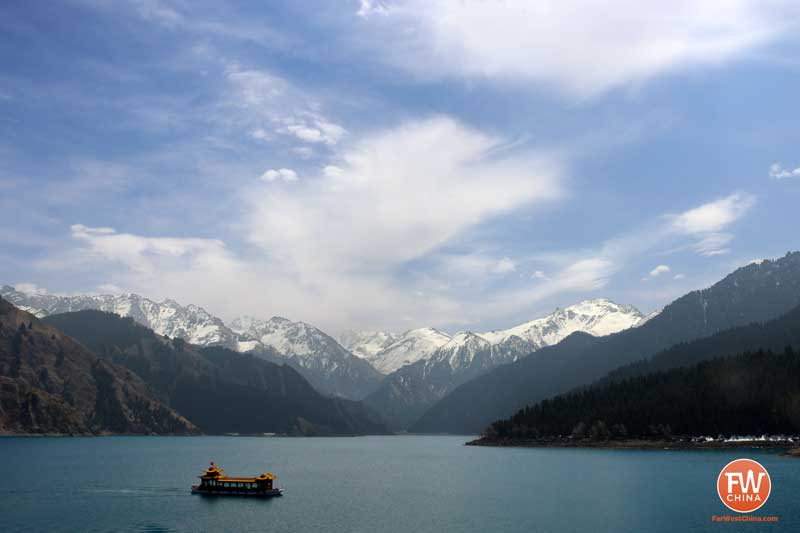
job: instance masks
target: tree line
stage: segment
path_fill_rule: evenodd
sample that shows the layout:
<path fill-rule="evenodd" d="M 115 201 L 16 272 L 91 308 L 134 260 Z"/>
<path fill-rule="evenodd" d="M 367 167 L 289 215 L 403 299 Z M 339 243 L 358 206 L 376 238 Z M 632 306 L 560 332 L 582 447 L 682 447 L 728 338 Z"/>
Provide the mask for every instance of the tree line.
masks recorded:
<path fill-rule="evenodd" d="M 738 355 L 711 359 L 689 367 L 677 368 L 594 385 L 548 399 L 522 409 L 507 419 L 494 422 L 484 432 L 484 437 L 502 439 L 575 438 L 602 439 L 659 438 L 678 436 L 716 436 L 778 434 L 800 434 L 800 353 L 788 345 L 781 353 L 768 350 L 749 351 Z"/>

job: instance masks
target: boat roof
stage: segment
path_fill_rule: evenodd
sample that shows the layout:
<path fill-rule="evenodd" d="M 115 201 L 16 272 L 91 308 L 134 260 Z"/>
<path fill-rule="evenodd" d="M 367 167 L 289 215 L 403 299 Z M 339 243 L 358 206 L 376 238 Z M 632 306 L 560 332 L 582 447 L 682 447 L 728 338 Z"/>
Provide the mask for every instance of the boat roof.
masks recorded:
<path fill-rule="evenodd" d="M 230 477 L 222 474 L 223 470 L 212 461 L 209 466 L 209 467 L 203 470 L 203 475 L 197 477 L 202 478 L 213 478 L 221 481 L 234 482 L 254 482 L 260 480 L 262 481 L 267 480 L 272 480 L 276 479 L 276 476 L 268 472 L 266 472 L 257 477 Z"/>
<path fill-rule="evenodd" d="M 227 482 L 255 482 L 261 480 L 273 480 L 277 478 L 271 474 L 261 474 L 263 476 L 246 478 L 247 477 L 227 477 L 227 476 L 219 478 L 220 481 Z"/>

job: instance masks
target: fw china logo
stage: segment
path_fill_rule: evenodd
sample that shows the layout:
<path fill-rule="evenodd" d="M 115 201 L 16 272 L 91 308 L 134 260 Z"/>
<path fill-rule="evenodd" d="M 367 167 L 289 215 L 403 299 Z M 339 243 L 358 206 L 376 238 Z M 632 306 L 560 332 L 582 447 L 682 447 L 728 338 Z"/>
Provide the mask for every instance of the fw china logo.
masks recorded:
<path fill-rule="evenodd" d="M 731 510 L 740 513 L 750 513 L 762 507 L 770 496 L 771 488 L 771 479 L 766 469 L 759 463 L 753 460 L 744 458 L 734 460 L 726 465 L 719 474 L 717 482 L 717 488 L 720 499 Z"/>

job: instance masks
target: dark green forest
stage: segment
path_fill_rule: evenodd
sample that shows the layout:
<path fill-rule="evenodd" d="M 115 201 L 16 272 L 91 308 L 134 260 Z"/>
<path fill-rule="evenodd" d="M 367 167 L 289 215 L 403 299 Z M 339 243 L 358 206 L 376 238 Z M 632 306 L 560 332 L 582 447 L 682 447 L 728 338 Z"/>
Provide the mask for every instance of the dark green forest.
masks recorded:
<path fill-rule="evenodd" d="M 758 350 L 727 357 L 720 357 L 687 367 L 677 368 L 592 386 L 579 391 L 556 396 L 520 410 L 510 418 L 494 422 L 484 433 L 489 439 L 534 439 L 555 437 L 581 439 L 669 438 L 675 436 L 711 436 L 800 434 L 800 353 L 787 346 L 783 351 Z"/>

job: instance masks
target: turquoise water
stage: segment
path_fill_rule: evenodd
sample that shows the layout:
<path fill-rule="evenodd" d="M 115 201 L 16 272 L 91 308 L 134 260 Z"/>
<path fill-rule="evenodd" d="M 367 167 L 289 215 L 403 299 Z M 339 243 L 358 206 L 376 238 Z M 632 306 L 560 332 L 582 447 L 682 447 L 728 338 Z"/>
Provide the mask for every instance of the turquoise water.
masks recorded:
<path fill-rule="evenodd" d="M 400 437 L 318 438 L 172 437 L 42 438 L 0 438 L 3 474 L 0 478 L 0 531 L 96 531 L 119 530 L 150 531 L 362 531 L 366 532 L 547 531 L 800 531 L 800 460 L 760 451 L 695 451 L 691 452 L 552 449 L 494 449 L 462 446 L 465 437 Z M 756 514 L 780 516 L 779 524 L 714 524 L 710 516 L 729 514 L 716 496 L 715 481 L 721 467 L 741 455 L 761 461 L 771 474 L 774 489 L 768 502 Z M 285 497 L 269 500 L 192 496 L 188 489 L 208 460 L 214 460 L 230 474 L 249 475 L 271 470 L 286 488 Z"/>

